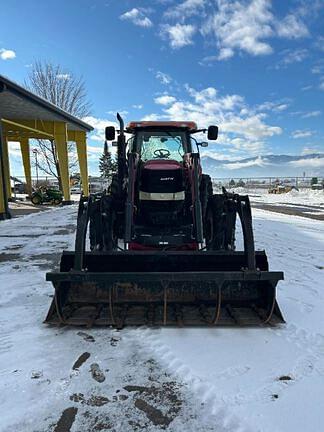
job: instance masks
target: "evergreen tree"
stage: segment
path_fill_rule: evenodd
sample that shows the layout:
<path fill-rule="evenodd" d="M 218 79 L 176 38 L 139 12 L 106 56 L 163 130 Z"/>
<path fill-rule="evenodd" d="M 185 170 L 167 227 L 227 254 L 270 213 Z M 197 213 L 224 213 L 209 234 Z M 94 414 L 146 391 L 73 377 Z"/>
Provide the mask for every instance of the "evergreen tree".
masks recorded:
<path fill-rule="evenodd" d="M 237 186 L 240 187 L 245 187 L 245 182 L 241 179 L 237 182 Z"/>
<path fill-rule="evenodd" d="M 99 159 L 99 170 L 101 174 L 101 177 L 107 179 L 111 180 L 114 173 L 116 173 L 117 168 L 117 164 L 116 163 L 112 158 L 111 154 L 108 149 L 108 145 L 106 141 L 104 145 L 104 150 L 102 155 Z"/>

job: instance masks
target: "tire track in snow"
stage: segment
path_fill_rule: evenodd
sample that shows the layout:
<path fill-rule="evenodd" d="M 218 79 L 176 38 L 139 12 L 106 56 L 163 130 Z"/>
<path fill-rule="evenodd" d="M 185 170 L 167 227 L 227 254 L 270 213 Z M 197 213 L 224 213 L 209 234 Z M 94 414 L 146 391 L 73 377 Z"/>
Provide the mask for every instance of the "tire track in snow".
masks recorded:
<path fill-rule="evenodd" d="M 5 353 L 7 353 L 13 346 L 12 340 L 10 334 L 5 332 L 1 334 L 0 335 L 0 354 Z"/>
<path fill-rule="evenodd" d="M 14 345 L 13 342 L 10 332 L 4 330 L 6 325 L 7 325 L 8 321 L 2 320 L 0 320 L 0 358 L 7 353 L 10 352 Z M 7 362 L 1 362 L 0 371 L 0 376 L 6 376 L 11 372 L 10 367 Z"/>
<path fill-rule="evenodd" d="M 274 333 L 278 336 L 281 336 L 287 339 L 287 341 L 295 343 L 299 348 L 305 349 L 308 353 L 313 355 L 317 357 L 317 358 L 324 357 L 324 334 L 320 333 L 312 333 L 308 331 L 303 328 L 299 327 L 292 323 L 287 325 L 283 328 L 273 328 L 269 330 Z"/>
<path fill-rule="evenodd" d="M 237 392 L 232 395 L 222 395 L 218 387 L 205 379 L 195 375 L 191 369 L 175 355 L 169 347 L 161 342 L 158 332 L 145 328 L 134 330 L 135 334 L 143 343 L 146 348 L 153 352 L 158 359 L 163 362 L 170 371 L 181 378 L 195 393 L 198 399 L 205 404 L 216 418 L 216 426 L 223 432 L 233 432 L 244 430 L 252 431 L 251 426 L 243 423 L 233 412 L 236 406 L 258 403 L 266 404 L 271 403 L 289 389 L 305 379 L 314 375 L 320 377 L 324 376 L 324 336 L 320 334 L 313 334 L 291 324 L 286 327 L 271 329 L 269 331 L 295 345 L 306 354 L 298 356 L 287 372 L 288 380 L 272 372 L 266 380 L 267 382 L 251 392 Z M 248 372 L 251 367 L 242 365 L 237 367 L 228 368 L 213 377 L 213 381 L 223 380 L 238 377 Z"/>
<path fill-rule="evenodd" d="M 214 419 L 215 429 L 220 432 L 251 432 L 258 430 L 237 416 L 227 407 L 228 403 L 219 393 L 219 389 L 214 385 L 205 382 L 194 374 L 191 369 L 175 356 L 169 347 L 163 343 L 161 346 L 161 341 L 156 334 L 156 331 L 141 327 L 133 330 L 129 337 L 132 339 L 132 333 L 140 340 L 145 351 L 154 352 L 158 358 L 167 368 L 171 373 L 180 377 L 194 392 L 197 398 L 206 408 L 210 412 Z M 243 375 L 249 370 L 248 366 L 240 366 L 227 369 L 218 375 L 222 379 Z M 239 401 L 240 395 L 237 396 Z"/>
<path fill-rule="evenodd" d="M 0 354 L 3 354 L 9 352 L 13 346 L 13 342 L 12 340 L 11 333 L 7 331 L 3 330 L 5 329 L 8 322 L 7 320 L 0 320 Z"/>

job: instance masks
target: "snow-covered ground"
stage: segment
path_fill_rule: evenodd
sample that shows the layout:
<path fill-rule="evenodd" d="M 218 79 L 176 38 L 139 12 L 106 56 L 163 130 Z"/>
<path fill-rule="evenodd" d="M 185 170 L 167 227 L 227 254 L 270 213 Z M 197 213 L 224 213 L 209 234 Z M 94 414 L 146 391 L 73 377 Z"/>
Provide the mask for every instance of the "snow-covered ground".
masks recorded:
<path fill-rule="evenodd" d="M 127 328 L 119 332 L 112 329 L 81 329 L 52 328 L 42 324 L 54 290 L 44 279 L 45 272 L 57 265 L 60 252 L 73 246 L 76 211 L 76 205 L 39 213 L 0 223 L 0 432 L 55 432 L 163 430 L 176 431 L 263 432 L 319 432 L 324 422 L 324 334 L 323 321 L 324 299 L 324 222 L 253 209 L 257 249 L 266 249 L 271 269 L 285 271 L 285 280 L 279 284 L 278 301 L 287 323 L 279 327 L 254 329 L 188 328 Z"/>
<path fill-rule="evenodd" d="M 275 204 L 288 204 L 303 205 L 320 206 L 324 208 L 324 190 L 320 190 L 302 189 L 299 190 L 293 189 L 289 192 L 280 194 L 269 194 L 266 189 L 254 189 L 238 188 L 234 188 L 233 191 L 242 194 L 249 194 L 251 201 L 256 202 L 268 203 Z"/>
<path fill-rule="evenodd" d="M 241 194 L 248 194 L 250 198 L 251 204 L 255 207 L 287 214 L 307 217 L 324 221 L 324 190 L 320 190 L 302 189 L 298 190 L 294 189 L 287 193 L 277 194 L 269 194 L 266 189 L 257 189 L 235 188 L 229 191 Z"/>

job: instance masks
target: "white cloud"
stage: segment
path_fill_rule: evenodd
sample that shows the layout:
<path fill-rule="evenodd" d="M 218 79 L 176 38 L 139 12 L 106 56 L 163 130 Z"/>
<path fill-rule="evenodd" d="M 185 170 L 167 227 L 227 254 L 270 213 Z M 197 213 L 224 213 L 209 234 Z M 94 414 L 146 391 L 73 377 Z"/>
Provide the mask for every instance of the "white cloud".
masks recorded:
<path fill-rule="evenodd" d="M 165 18 L 175 19 L 180 20 L 178 19 L 183 20 L 191 16 L 200 14 L 205 3 L 205 0 L 186 0 L 178 5 L 174 5 L 169 8 L 164 14 Z"/>
<path fill-rule="evenodd" d="M 161 120 L 161 116 L 157 114 L 153 113 L 151 114 L 149 114 L 143 117 L 141 120 L 146 121 L 154 121 Z"/>
<path fill-rule="evenodd" d="M 289 164 L 295 167 L 305 167 L 320 168 L 324 167 L 324 158 L 322 157 L 323 158 L 317 157 L 319 158 L 302 159 L 295 161 L 293 161 L 289 162 Z"/>
<path fill-rule="evenodd" d="M 273 16 L 271 12 L 271 2 L 267 0 L 253 0 L 248 4 L 235 1 L 217 0 L 218 11 L 203 24 L 201 31 L 204 36 L 210 36 L 214 38 L 219 49 L 218 60 L 226 60 L 234 55 L 235 50 L 243 51 L 255 56 L 259 55 L 270 54 L 272 50 L 271 46 L 263 40 L 273 35 L 273 31 L 271 24 L 273 20 Z"/>
<path fill-rule="evenodd" d="M 131 106 L 135 109 L 142 109 L 143 107 L 143 105 L 141 104 L 135 104 Z"/>
<path fill-rule="evenodd" d="M 286 67 L 290 64 L 303 62 L 302 61 L 306 58 L 307 58 L 309 54 L 307 49 L 296 49 L 294 50 L 284 50 L 281 54 L 282 58 L 277 64 L 275 67 L 277 69 L 284 68 L 282 67 Z"/>
<path fill-rule="evenodd" d="M 82 119 L 89 124 L 94 128 L 94 130 L 90 135 L 90 139 L 94 141 L 98 141 L 103 143 L 105 139 L 105 127 L 108 126 L 115 126 L 117 129 L 117 123 L 106 119 L 97 118 L 93 116 L 88 116 Z"/>
<path fill-rule="evenodd" d="M 323 91 L 324 91 L 324 81 L 322 81 L 319 85 L 319 89 Z"/>
<path fill-rule="evenodd" d="M 308 118 L 317 117 L 321 115 L 321 111 L 318 110 L 314 111 L 308 112 L 302 115 L 302 118 Z"/>
<path fill-rule="evenodd" d="M 301 88 L 302 91 L 307 91 L 312 89 L 314 87 L 312 85 L 308 85 Z"/>
<path fill-rule="evenodd" d="M 231 155 L 229 155 L 224 152 L 218 152 L 211 150 L 206 150 L 205 148 L 201 148 L 200 151 L 201 156 L 204 157 L 208 157 L 217 160 L 228 161 L 233 160 L 233 156 Z M 236 156 L 235 159 L 237 161 L 244 158 L 243 156 Z"/>
<path fill-rule="evenodd" d="M 190 24 L 181 24 L 177 23 L 176 25 L 171 25 L 167 24 L 162 26 L 161 33 L 162 36 L 168 38 L 171 48 L 176 49 L 182 48 L 182 47 L 193 44 L 192 37 L 196 31 L 196 27 Z"/>
<path fill-rule="evenodd" d="M 324 52 L 324 36 L 318 36 L 317 40 L 315 44 L 316 47 L 320 50 Z"/>
<path fill-rule="evenodd" d="M 214 44 L 218 50 L 217 55 L 208 56 L 203 60 L 202 64 L 216 60 L 226 60 L 232 57 L 237 53 L 245 53 L 255 56 L 271 54 L 273 50 L 269 40 L 275 38 L 297 39 L 309 36 L 309 31 L 303 19 L 309 14 L 299 7 L 282 18 L 276 17 L 272 11 L 272 0 L 216 0 L 212 1 L 188 0 L 179 5 L 169 9 L 164 16 L 172 18 L 176 17 L 179 22 L 197 13 L 201 17 L 199 26 L 201 34 L 207 39 L 209 45 Z M 196 7 L 192 6 L 197 3 Z"/>
<path fill-rule="evenodd" d="M 172 79 L 169 75 L 160 71 L 157 71 L 155 76 L 161 83 L 166 85 L 171 83 Z"/>
<path fill-rule="evenodd" d="M 224 131 L 233 132 L 237 134 L 242 134 L 251 140 L 259 140 L 266 137 L 270 137 L 281 133 L 281 128 L 276 126 L 270 126 L 265 124 L 264 121 L 265 115 L 261 113 L 261 114 L 250 115 L 246 118 L 242 118 L 234 115 L 222 124 L 222 128 Z"/>
<path fill-rule="evenodd" d="M 287 104 L 281 104 L 279 105 L 275 107 L 274 106 L 274 111 L 278 111 L 280 112 L 285 110 L 290 106 Z"/>
<path fill-rule="evenodd" d="M 285 58 L 284 63 L 287 64 L 299 62 L 303 61 L 308 55 L 308 51 L 305 49 L 297 49 L 293 51 L 291 51 L 285 54 Z"/>
<path fill-rule="evenodd" d="M 291 134 L 292 138 L 297 139 L 309 137 L 313 135 L 313 133 L 312 131 L 302 130 L 296 130 Z"/>
<path fill-rule="evenodd" d="M 218 56 L 214 55 L 210 56 L 207 56 L 202 59 L 199 63 L 199 64 L 203 66 L 207 65 L 208 66 L 212 64 L 214 62 L 218 60 L 219 60 L 219 54 Z"/>
<path fill-rule="evenodd" d="M 160 96 L 154 99 L 155 103 L 161 105 L 169 105 L 177 100 L 176 99 L 176 98 L 172 96 L 166 95 L 162 95 L 164 96 Z"/>
<path fill-rule="evenodd" d="M 259 156 L 255 159 L 250 161 L 242 162 L 236 162 L 225 164 L 224 163 L 223 168 L 227 168 L 231 170 L 235 170 L 239 169 L 252 167 L 255 166 L 262 167 L 268 165 L 268 163 L 260 156 Z"/>
<path fill-rule="evenodd" d="M 315 74 L 322 74 L 324 71 L 324 65 L 322 64 L 318 64 L 314 66 L 313 66 L 311 70 L 312 73 Z"/>
<path fill-rule="evenodd" d="M 264 148 L 266 138 L 283 133 L 280 127 L 268 125 L 265 121 L 266 115 L 263 113 L 255 113 L 246 103 L 243 97 L 235 94 L 229 95 L 219 95 L 217 90 L 213 87 L 209 87 L 199 91 L 186 85 L 185 87 L 189 96 L 184 99 L 175 99 L 172 103 L 165 105 L 160 116 L 153 114 L 153 119 L 160 118 L 171 120 L 193 120 L 202 128 L 210 124 L 220 124 L 220 135 L 217 144 L 226 146 L 228 151 L 239 152 L 243 151 L 250 155 L 259 154 Z"/>
<path fill-rule="evenodd" d="M 281 21 L 277 22 L 277 30 L 278 36 L 289 39 L 295 39 L 308 36 L 309 34 L 308 29 L 301 19 L 295 15 L 289 14 Z"/>
<path fill-rule="evenodd" d="M 8 60 L 13 59 L 17 56 L 16 55 L 15 51 L 3 48 L 1 49 L 0 50 L 0 58 L 3 60 Z"/>
<path fill-rule="evenodd" d="M 289 108 L 289 104 L 278 101 L 277 102 L 267 101 L 257 106 L 257 110 L 260 111 L 267 110 L 275 112 L 281 112 Z"/>
<path fill-rule="evenodd" d="M 126 12 L 120 16 L 121 21 L 122 20 L 126 20 L 131 21 L 134 25 L 147 28 L 153 26 L 153 22 L 145 15 L 146 9 L 142 9 L 134 8 L 129 11 Z"/>
<path fill-rule="evenodd" d="M 232 48 L 228 48 L 228 47 L 226 48 L 221 48 L 219 52 L 218 59 L 219 60 L 226 60 L 230 58 L 234 55 L 234 50 Z"/>

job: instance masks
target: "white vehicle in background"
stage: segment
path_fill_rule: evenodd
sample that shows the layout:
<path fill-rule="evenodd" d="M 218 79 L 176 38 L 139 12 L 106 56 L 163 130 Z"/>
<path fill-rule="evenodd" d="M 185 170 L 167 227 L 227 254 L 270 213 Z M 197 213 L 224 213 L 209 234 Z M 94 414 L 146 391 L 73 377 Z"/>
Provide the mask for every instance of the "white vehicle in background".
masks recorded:
<path fill-rule="evenodd" d="M 80 184 L 76 184 L 70 188 L 70 193 L 73 194 L 81 194 L 81 186 Z"/>
<path fill-rule="evenodd" d="M 320 179 L 317 177 L 313 177 L 311 181 L 311 189 L 314 190 L 323 190 L 324 183 L 324 179 Z"/>

